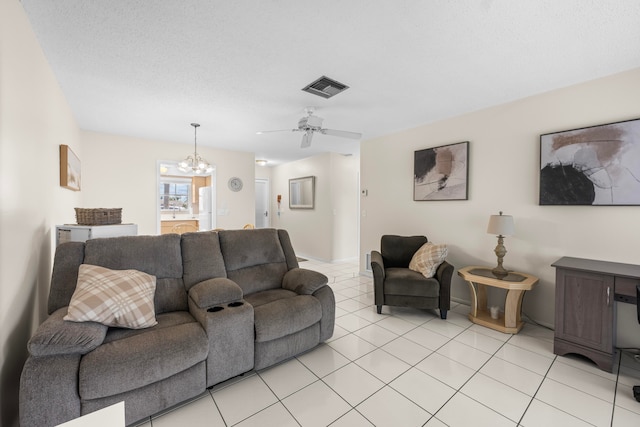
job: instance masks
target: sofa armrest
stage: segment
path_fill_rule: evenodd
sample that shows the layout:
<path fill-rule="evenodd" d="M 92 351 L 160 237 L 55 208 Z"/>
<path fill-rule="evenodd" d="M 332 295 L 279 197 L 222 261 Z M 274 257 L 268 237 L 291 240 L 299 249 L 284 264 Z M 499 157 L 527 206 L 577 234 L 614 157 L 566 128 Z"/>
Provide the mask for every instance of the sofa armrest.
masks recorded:
<path fill-rule="evenodd" d="M 189 296 L 199 308 L 205 308 L 221 304 L 225 304 L 243 299 L 243 292 L 239 285 L 227 278 L 214 278 L 200 282 L 189 289 Z"/>
<path fill-rule="evenodd" d="M 385 268 L 383 259 L 381 253 L 378 251 L 373 250 L 371 253 L 371 257 L 370 261 L 372 270 L 373 271 L 374 281 L 379 281 L 381 284 L 385 277 Z"/>
<path fill-rule="evenodd" d="M 328 278 L 324 274 L 311 270 L 299 268 L 294 268 L 285 273 L 282 284 L 283 288 L 293 291 L 301 295 L 311 295 L 323 286 L 325 286 L 328 282 Z"/>
<path fill-rule="evenodd" d="M 19 425 L 23 427 L 46 426 L 58 425 L 81 416 L 81 402 L 78 394 L 79 386 L 79 368 L 82 356 L 81 354 L 60 355 L 40 357 L 32 356 L 28 357 L 23 367 L 20 379 L 19 402 Z"/>
<path fill-rule="evenodd" d="M 383 259 L 381 254 L 379 251 L 371 250 L 371 257 L 370 261 L 373 274 L 374 290 L 374 294 L 375 304 L 379 307 L 384 305 L 384 287 L 383 285 L 385 277 L 385 268 Z"/>
<path fill-rule="evenodd" d="M 448 310 L 450 309 L 451 287 L 451 282 L 453 274 L 454 267 L 445 260 L 439 266 L 436 271 L 435 277 L 440 284 L 440 299 L 439 306 L 441 310 L 443 309 Z"/>
<path fill-rule="evenodd" d="M 36 356 L 45 356 L 75 354 L 85 354 L 91 351 L 103 343 L 107 332 L 108 326 L 95 322 L 76 322 L 62 320 L 67 313 L 67 306 L 57 310 L 48 317 L 38 328 L 27 344 L 28 349 L 31 355 Z"/>

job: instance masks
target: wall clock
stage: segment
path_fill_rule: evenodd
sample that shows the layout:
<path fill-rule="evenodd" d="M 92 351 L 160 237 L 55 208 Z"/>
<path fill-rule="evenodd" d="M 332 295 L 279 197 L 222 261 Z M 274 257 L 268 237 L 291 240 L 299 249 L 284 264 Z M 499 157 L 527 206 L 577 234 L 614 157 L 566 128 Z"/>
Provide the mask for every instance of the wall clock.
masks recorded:
<path fill-rule="evenodd" d="M 243 187 L 243 183 L 241 179 L 237 177 L 231 177 L 228 182 L 228 186 L 230 190 L 236 192 L 240 191 Z"/>

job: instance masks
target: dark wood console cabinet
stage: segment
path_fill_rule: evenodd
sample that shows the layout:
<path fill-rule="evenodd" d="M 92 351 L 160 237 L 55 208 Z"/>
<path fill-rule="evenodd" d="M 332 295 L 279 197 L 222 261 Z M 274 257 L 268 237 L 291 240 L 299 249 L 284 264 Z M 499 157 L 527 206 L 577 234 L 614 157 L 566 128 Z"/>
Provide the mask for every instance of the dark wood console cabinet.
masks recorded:
<path fill-rule="evenodd" d="M 640 283 L 640 266 L 634 265 L 567 257 L 563 257 L 552 264 L 556 269 L 556 287 L 554 353 L 561 356 L 570 353 L 580 354 L 592 360 L 599 368 L 611 372 L 615 355 L 616 319 L 616 305 L 614 301 L 636 304 L 636 285 Z"/>

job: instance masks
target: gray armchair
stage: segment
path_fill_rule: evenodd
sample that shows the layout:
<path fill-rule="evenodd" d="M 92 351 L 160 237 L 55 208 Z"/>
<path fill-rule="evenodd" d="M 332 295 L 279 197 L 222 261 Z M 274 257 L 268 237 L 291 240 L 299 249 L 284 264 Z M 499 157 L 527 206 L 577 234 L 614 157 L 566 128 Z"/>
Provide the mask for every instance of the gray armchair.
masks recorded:
<path fill-rule="evenodd" d="M 447 312 L 450 308 L 450 288 L 454 267 L 446 261 L 439 266 L 433 278 L 426 278 L 421 273 L 408 269 L 410 262 L 416 252 L 428 239 L 423 236 L 415 236 L 407 237 L 391 235 L 384 235 L 381 239 L 381 251 L 371 251 L 371 266 L 373 271 L 375 302 L 379 315 L 383 305 L 420 308 L 421 309 L 439 309 L 441 318 L 446 320 Z"/>

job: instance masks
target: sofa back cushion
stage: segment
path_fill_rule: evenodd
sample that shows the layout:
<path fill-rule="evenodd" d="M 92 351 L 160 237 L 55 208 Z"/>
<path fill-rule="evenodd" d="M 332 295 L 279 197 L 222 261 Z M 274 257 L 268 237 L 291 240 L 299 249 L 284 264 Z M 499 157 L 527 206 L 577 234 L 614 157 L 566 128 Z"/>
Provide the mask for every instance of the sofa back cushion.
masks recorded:
<path fill-rule="evenodd" d="M 427 243 L 427 238 L 423 236 L 411 236 L 409 237 L 393 235 L 383 235 L 381 239 L 381 253 L 384 263 L 384 268 L 408 268 L 414 254 L 421 248 L 423 244 Z"/>
<path fill-rule="evenodd" d="M 286 255 L 279 234 L 284 230 L 266 229 L 250 229 L 246 230 L 225 230 L 219 232 L 220 247 L 226 268 L 227 277 L 235 282 L 242 288 L 245 295 L 269 289 L 281 288 L 283 276 L 289 269 L 290 259 L 293 252 L 292 248 L 287 248 L 288 258 Z M 285 244 L 289 241 L 287 237 Z"/>
<path fill-rule="evenodd" d="M 60 308 L 68 306 L 76 287 L 78 277 L 79 267 L 83 262 L 84 258 L 85 242 L 68 242 L 60 245 L 56 248 L 53 267 L 50 291 L 48 301 L 48 314 L 52 314 Z"/>
<path fill-rule="evenodd" d="M 203 281 L 214 278 L 227 278 L 225 266 L 220 247 L 218 232 L 195 232 L 182 234 L 181 240 L 183 267 L 183 279 L 187 292 L 193 286 Z"/>
<path fill-rule="evenodd" d="M 156 314 L 173 311 L 188 310 L 187 294 L 182 277 L 183 270 L 180 240 L 180 235 L 174 234 L 153 236 L 129 236 L 95 239 L 86 242 L 85 249 L 84 263 L 103 267 L 114 270 L 120 270 L 135 269 L 156 276 L 156 290 L 154 300 Z"/>

